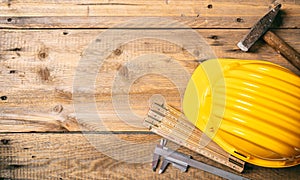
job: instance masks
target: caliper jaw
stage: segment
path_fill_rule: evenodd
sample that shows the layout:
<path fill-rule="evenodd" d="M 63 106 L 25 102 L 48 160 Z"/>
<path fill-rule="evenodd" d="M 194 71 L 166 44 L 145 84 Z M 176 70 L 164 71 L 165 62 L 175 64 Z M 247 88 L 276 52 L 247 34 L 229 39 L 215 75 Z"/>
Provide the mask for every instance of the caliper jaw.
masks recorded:
<path fill-rule="evenodd" d="M 160 154 L 156 153 L 155 152 L 159 150 L 163 150 L 168 151 L 171 155 L 171 152 L 174 156 L 179 157 L 191 158 L 191 156 L 186 155 L 182 153 L 171 150 L 166 147 L 167 140 L 166 139 L 162 139 L 159 146 L 158 144 L 155 149 L 155 151 L 153 156 L 152 167 L 153 171 L 155 171 L 156 170 L 159 163 L 160 158 Z M 162 164 L 159 171 L 159 174 L 163 173 L 169 164 L 171 164 L 175 167 L 179 169 L 183 172 L 186 172 L 188 168 L 188 164 L 187 163 L 171 157 L 167 156 L 166 155 L 163 159 Z"/>

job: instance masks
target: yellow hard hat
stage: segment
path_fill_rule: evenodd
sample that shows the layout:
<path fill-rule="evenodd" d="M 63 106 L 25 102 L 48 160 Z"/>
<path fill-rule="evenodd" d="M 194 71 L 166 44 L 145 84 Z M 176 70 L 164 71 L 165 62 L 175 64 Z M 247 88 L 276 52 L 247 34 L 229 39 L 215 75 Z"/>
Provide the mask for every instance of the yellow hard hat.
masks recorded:
<path fill-rule="evenodd" d="M 226 151 L 235 156 L 245 161 L 256 165 L 268 167 L 287 167 L 296 165 L 300 163 L 300 78 L 287 69 L 275 64 L 269 62 L 256 60 L 215 59 L 206 61 L 199 66 L 192 75 L 185 92 L 183 103 L 183 110 L 188 119 Z"/>

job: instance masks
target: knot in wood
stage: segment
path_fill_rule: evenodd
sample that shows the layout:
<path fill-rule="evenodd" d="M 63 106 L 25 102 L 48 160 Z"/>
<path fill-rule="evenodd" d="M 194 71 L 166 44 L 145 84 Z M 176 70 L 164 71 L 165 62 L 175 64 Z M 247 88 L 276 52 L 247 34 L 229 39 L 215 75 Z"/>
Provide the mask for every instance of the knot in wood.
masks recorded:
<path fill-rule="evenodd" d="M 63 108 L 63 106 L 59 104 L 57 105 L 53 108 L 53 112 L 58 113 L 62 112 Z"/>

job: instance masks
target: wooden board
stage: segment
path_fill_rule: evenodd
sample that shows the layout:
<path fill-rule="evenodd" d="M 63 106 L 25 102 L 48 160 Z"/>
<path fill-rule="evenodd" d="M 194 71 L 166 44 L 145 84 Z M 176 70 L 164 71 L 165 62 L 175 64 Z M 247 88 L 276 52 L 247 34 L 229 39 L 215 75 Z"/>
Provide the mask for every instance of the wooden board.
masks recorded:
<path fill-rule="evenodd" d="M 60 133 L 56 134 L 34 133 L 29 133 L 25 134 L 0 134 L 0 149 L 1 153 L 0 158 L 1 159 L 0 166 L 0 178 L 25 179 L 89 179 L 142 179 L 223 179 L 193 168 L 189 169 L 187 173 L 183 173 L 174 167 L 170 166 L 165 173 L 161 174 L 152 171 L 150 162 L 132 164 L 118 161 L 106 155 L 102 152 L 98 150 L 86 140 L 84 136 L 79 133 Z M 291 168 L 279 169 L 262 168 L 255 166 L 248 166 L 242 176 L 254 179 L 297 179 L 300 174 L 300 166 Z M 118 135 L 127 141 L 133 141 L 137 143 L 148 142 L 150 141 L 155 142 L 160 138 L 156 135 L 150 134 L 132 134 L 128 133 Z M 194 159 L 207 163 L 226 170 L 232 171 L 228 168 L 213 162 L 184 148 L 180 148 L 178 151 L 192 155 Z M 131 151 L 125 156 L 130 157 L 135 157 L 137 150 L 146 154 L 152 153 L 152 149 L 141 147 L 135 151 Z M 109 138 L 107 134 L 93 134 L 100 141 L 105 138 Z M 117 149 L 119 144 L 108 143 L 107 146 Z"/>
<path fill-rule="evenodd" d="M 273 1 L 269 0 L 264 1 L 224 0 L 213 1 L 209 0 L 154 0 L 150 1 L 134 0 L 125 1 L 121 0 L 60 0 L 2 0 L 0 4 L 0 144 L 0 179 L 137 179 L 222 179 L 213 175 L 191 168 L 188 173 L 182 173 L 171 166 L 165 174 L 159 175 L 151 171 L 151 166 L 149 162 L 133 164 L 121 161 L 96 148 L 97 142 L 102 142 L 103 147 L 109 147 L 125 151 L 120 157 L 134 160 L 137 154 L 150 156 L 155 145 L 147 146 L 148 142 L 158 142 L 159 138 L 141 126 L 131 126 L 136 123 L 140 124 L 148 111 L 149 99 L 156 94 L 162 94 L 169 104 L 179 109 L 181 108 L 180 89 L 184 88 L 184 80 L 177 84 L 171 79 L 181 79 L 180 71 L 184 69 L 190 75 L 198 64 L 207 58 L 206 45 L 219 58 L 258 59 L 277 63 L 300 75 L 300 72 L 285 59 L 262 41 L 258 41 L 249 53 L 241 52 L 235 44 L 246 34 L 256 21 L 269 10 Z M 293 0 L 283 0 L 282 10 L 272 27 L 275 33 L 298 51 L 300 51 L 300 23 L 299 18 L 300 2 Z M 87 75 L 97 68 L 93 65 L 83 68 L 77 67 L 87 56 L 88 48 L 95 48 L 104 38 L 112 40 L 104 47 L 110 50 L 102 65 L 97 72 L 93 88 L 74 87 L 78 73 L 83 72 Z M 251 166 L 242 176 L 254 179 L 295 179 L 299 177 L 299 166 L 283 169 L 274 169 Z M 163 35 L 168 32 L 184 39 L 193 39 L 192 32 L 197 32 L 207 44 L 199 44 L 189 41 L 179 44 L 160 38 L 143 38 L 130 40 L 115 46 L 115 44 L 130 33 L 141 32 L 141 30 Z M 138 64 L 135 60 L 148 54 L 159 54 L 165 57 L 153 56 L 164 62 L 161 67 L 154 64 Z M 196 159 L 226 170 L 231 170 L 181 147 L 180 151 L 190 154 Z M 110 141 L 114 137 L 133 143 L 144 143 L 138 150 L 136 146 L 126 148 Z M 161 19 L 157 24 L 133 23 L 147 18 Z M 128 104 L 120 104 L 114 106 L 113 101 L 128 94 Z M 161 72 L 136 76 L 153 67 Z M 128 122 L 121 118 L 134 112 L 137 118 L 133 118 Z M 100 49 L 88 56 L 95 59 L 99 56 Z M 122 78 L 117 87 L 113 90 L 113 83 L 117 81 L 116 77 Z M 96 114 L 101 119 L 102 125 L 97 121 L 92 121 Z M 123 30 L 121 34 L 112 34 L 107 32 Z M 168 71 L 168 76 L 162 76 Z M 180 68 L 171 63 L 178 64 Z"/>
<path fill-rule="evenodd" d="M 0 117 L 6 121 L 1 121 L 0 131 L 5 132 L 51 131 L 80 130 L 75 122 L 72 94 L 77 90 L 73 88 L 77 65 L 80 61 L 86 50 L 96 38 L 108 31 L 101 30 L 4 30 L 0 32 L 1 40 L 0 53 L 1 77 L 0 84 L 1 88 L 0 96 L 7 98 L 0 101 L 1 112 Z M 127 63 L 142 55 L 154 53 L 161 53 L 177 62 L 191 74 L 198 64 L 201 57 L 205 52 L 198 51 L 192 55 L 186 50 L 193 44 L 186 44 L 182 47 L 163 40 L 145 38 L 125 43 L 118 48 L 109 53 L 102 66 L 95 81 L 95 91 L 98 113 L 105 122 L 110 130 L 146 130 L 127 126 L 124 122 L 120 121 L 114 110 L 112 99 L 117 94 L 127 94 L 120 89 L 116 89 L 112 94 L 112 85 L 118 72 L 123 72 L 123 76 L 134 81 L 129 91 L 131 100 L 130 105 L 132 111 L 143 117 L 147 114 L 149 97 L 155 94 L 162 94 L 170 104 L 180 109 L 180 98 L 177 85 L 173 84 L 170 78 L 178 76 L 176 68 L 168 67 L 169 77 L 164 77 L 160 75 L 147 74 L 137 79 L 134 75 L 142 66 L 134 66 L 128 69 Z M 299 71 L 280 55 L 263 42 L 258 42 L 254 47 L 254 52 L 250 53 L 241 52 L 234 43 L 238 42 L 248 30 L 197 30 L 218 58 L 260 59 L 276 63 L 286 67 L 299 74 Z M 294 38 L 290 34 L 300 37 L 300 32 L 296 30 L 277 30 L 276 33 L 297 50 L 300 50 L 300 41 Z M 94 102 L 87 97 L 84 101 L 87 105 Z M 81 88 L 79 96 L 83 96 L 87 92 Z M 175 30 L 180 34 L 186 35 L 185 30 Z"/>
<path fill-rule="evenodd" d="M 0 26 L 8 28 L 104 28 L 113 27 L 118 24 L 127 20 L 142 17 L 154 17 L 171 18 L 179 21 L 193 28 L 248 28 L 252 27 L 254 23 L 268 11 L 274 1 L 270 0 L 260 1 L 261 0 L 246 1 L 239 1 L 235 0 L 225 1 L 197 0 L 192 0 L 188 1 L 182 0 L 153 0 L 149 1 L 137 0 L 124 1 L 120 0 L 109 1 L 105 0 L 98 1 L 94 0 L 85 1 L 75 0 L 70 1 L 66 0 L 59 1 L 59 5 L 56 1 L 37 1 L 31 0 L 27 1 L 7 0 L 1 2 L 0 15 Z M 300 26 L 299 22 L 300 2 L 292 0 L 286 0 L 282 2 L 283 4 L 281 17 L 274 27 L 278 25 L 283 28 L 296 28 Z"/>

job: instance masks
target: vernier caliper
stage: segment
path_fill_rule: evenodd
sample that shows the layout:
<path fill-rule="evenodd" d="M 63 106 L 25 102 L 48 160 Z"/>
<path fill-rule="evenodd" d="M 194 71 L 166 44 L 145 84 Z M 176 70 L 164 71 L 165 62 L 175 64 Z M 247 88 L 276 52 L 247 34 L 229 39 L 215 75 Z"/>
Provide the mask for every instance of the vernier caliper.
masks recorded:
<path fill-rule="evenodd" d="M 163 161 L 160 170 L 159 169 L 159 174 L 163 173 L 169 164 L 171 163 L 174 167 L 179 168 L 182 172 L 186 172 L 189 166 L 208 172 L 227 179 L 236 180 L 248 180 L 247 178 L 234 174 L 212 166 L 206 164 L 192 159 L 191 156 L 186 155 L 182 153 L 175 151 L 165 146 L 167 141 L 164 139 L 162 139 L 160 144 L 155 147 L 153 159 L 152 166 L 153 171 L 155 171 L 158 165 L 161 156 L 162 158 L 163 156 Z"/>

